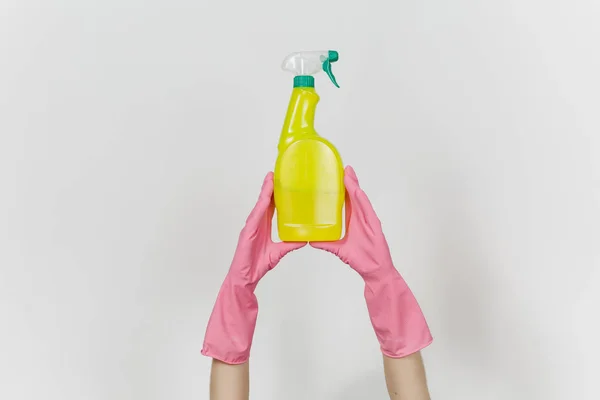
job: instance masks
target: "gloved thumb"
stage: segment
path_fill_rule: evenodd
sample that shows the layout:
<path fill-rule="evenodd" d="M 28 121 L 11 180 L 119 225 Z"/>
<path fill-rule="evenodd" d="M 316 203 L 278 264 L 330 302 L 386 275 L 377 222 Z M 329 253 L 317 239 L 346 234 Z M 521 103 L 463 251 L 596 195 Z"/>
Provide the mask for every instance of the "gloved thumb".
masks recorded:
<path fill-rule="evenodd" d="M 287 255 L 289 253 L 295 250 L 297 250 L 303 247 L 308 243 L 304 242 L 281 242 L 276 244 L 275 243 L 278 254 L 278 258 L 280 259 Z"/>
<path fill-rule="evenodd" d="M 338 255 L 340 246 L 340 242 L 310 242 L 310 245 L 314 248 L 322 250 L 324 250 L 333 254 Z"/>

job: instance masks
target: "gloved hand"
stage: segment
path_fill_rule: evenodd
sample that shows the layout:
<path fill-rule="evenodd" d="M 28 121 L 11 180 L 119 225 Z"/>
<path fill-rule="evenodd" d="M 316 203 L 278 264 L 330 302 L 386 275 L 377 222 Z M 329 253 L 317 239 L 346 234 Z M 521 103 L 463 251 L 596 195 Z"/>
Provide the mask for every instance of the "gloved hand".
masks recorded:
<path fill-rule="evenodd" d="M 248 218 L 240 235 L 236 251 L 228 273 L 222 285 L 209 321 L 201 353 L 229 364 L 242 364 L 248 360 L 258 313 L 258 304 L 254 291 L 259 281 L 269 270 L 273 269 L 285 255 L 306 245 L 306 243 L 274 243 L 271 239 L 271 226 L 274 212 L 273 191 L 273 173 L 269 172 L 265 178 L 258 201 Z"/>
<path fill-rule="evenodd" d="M 346 236 L 338 242 L 310 242 L 311 246 L 333 253 L 353 269 L 358 272 L 365 282 L 365 297 L 371 321 L 383 353 L 387 356 L 395 358 L 403 357 L 418 351 L 430 344 L 433 340 L 423 314 L 413 294 L 393 264 L 389 248 L 382 230 L 381 223 L 364 191 L 360 188 L 357 177 L 353 169 L 349 165 L 345 170 L 344 182 L 346 187 Z"/>

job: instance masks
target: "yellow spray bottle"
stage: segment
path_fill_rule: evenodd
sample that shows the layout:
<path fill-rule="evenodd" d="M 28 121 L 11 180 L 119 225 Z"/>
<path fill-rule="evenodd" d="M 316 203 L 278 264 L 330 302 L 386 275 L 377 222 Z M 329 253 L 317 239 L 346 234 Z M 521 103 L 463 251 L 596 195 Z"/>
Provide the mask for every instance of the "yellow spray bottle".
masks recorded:
<path fill-rule="evenodd" d="M 281 68 L 295 74 L 294 85 L 278 146 L 278 155 L 274 172 L 274 194 L 279 238 L 283 241 L 335 241 L 341 238 L 343 222 L 342 211 L 345 195 L 343 180 L 343 165 L 339 153 L 331 143 L 317 133 L 314 127 L 314 118 L 319 97 L 314 88 L 314 75 L 323 69 L 335 86 L 339 88 L 330 66 L 338 60 L 338 52 L 331 51 L 320 51 L 298 52 L 287 56 Z"/>

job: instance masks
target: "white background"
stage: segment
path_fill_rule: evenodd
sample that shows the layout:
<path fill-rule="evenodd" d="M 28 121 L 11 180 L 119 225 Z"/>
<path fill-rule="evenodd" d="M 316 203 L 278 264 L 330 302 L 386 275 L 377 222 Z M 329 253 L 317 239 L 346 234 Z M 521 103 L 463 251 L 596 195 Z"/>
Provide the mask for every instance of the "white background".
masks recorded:
<path fill-rule="evenodd" d="M 4 0 L 0 12 L 0 399 L 208 399 L 210 360 L 200 355 L 205 326 L 246 216 L 256 200 L 263 176 L 274 164 L 277 143 L 293 79 L 279 67 L 289 51 L 337 48 L 341 58 L 334 68 L 342 89 L 333 88 L 323 73 L 316 77 L 320 98 L 316 128 L 337 146 L 345 162 L 354 166 L 382 221 L 397 265 L 415 293 L 429 321 L 435 341 L 424 353 L 433 399 L 599 400 L 600 170 L 599 3 L 595 0 L 562 1 L 522 0 L 488 2 L 471 0 L 345 1 L 286 1 L 122 0 Z M 259 286 L 260 313 L 251 362 L 252 397 L 257 400 L 300 400 L 385 399 L 386 394 L 378 345 L 369 322 L 359 276 L 328 254 L 306 248 L 287 257 Z"/>

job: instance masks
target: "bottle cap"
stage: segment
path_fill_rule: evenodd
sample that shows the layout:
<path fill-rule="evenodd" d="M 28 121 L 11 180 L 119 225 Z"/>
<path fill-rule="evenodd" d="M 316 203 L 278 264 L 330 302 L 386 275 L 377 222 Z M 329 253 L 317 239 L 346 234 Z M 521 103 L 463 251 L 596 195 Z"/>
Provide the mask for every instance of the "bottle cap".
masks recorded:
<path fill-rule="evenodd" d="M 294 77 L 294 86 L 292 87 L 310 87 L 310 88 L 314 87 L 314 77 L 309 75 L 299 75 Z"/>

